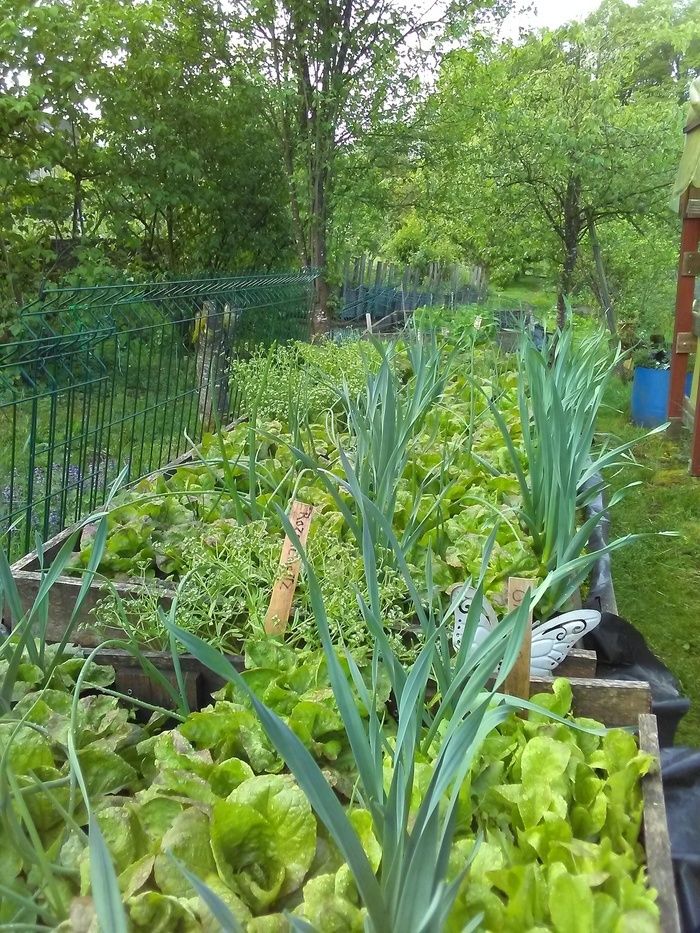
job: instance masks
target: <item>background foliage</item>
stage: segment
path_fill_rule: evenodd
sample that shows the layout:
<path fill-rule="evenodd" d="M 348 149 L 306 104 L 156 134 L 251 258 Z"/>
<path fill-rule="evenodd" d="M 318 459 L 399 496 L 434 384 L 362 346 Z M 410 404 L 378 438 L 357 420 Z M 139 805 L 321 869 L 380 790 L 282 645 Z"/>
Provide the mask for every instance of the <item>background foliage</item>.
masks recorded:
<path fill-rule="evenodd" d="M 498 29 L 509 0 L 447 0 L 424 8 L 396 1 L 379 6 L 368 0 L 258 3 L 197 0 L 184 8 L 170 0 L 26 3 L 1 0 L 0 65 L 0 305 L 6 318 L 48 279 L 90 282 L 218 270 L 230 272 L 309 265 L 320 268 L 316 304 L 324 311 L 346 254 L 364 251 L 427 271 L 430 263 L 480 263 L 499 288 L 534 273 L 558 289 L 561 316 L 568 297 L 614 309 L 646 333 L 667 328 L 678 236 L 667 193 L 680 152 L 686 90 L 700 62 L 700 7 L 697 0 L 644 0 L 636 5 L 607 0 L 586 21 L 505 40 Z"/>

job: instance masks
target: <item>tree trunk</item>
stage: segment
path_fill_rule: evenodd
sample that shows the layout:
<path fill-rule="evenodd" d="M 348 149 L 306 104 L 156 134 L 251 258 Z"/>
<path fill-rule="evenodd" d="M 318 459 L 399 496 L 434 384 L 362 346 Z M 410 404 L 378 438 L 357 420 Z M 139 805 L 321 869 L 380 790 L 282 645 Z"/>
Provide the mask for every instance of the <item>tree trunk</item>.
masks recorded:
<path fill-rule="evenodd" d="M 569 178 L 563 207 L 564 221 L 563 232 L 564 256 L 557 300 L 557 326 L 560 331 L 564 328 L 567 318 L 567 300 L 572 292 L 575 268 L 578 256 L 578 247 L 581 230 L 581 215 L 579 205 L 580 184 L 578 178 Z"/>
<path fill-rule="evenodd" d="M 567 300 L 571 293 L 573 282 L 573 273 L 576 263 L 578 248 L 578 244 L 572 247 L 568 246 L 566 248 L 557 300 L 557 327 L 560 331 L 565 327 L 567 320 Z"/>
<path fill-rule="evenodd" d="M 597 291 L 601 308 L 612 337 L 616 339 L 618 335 L 617 331 L 616 316 L 606 274 L 599 240 L 597 234 L 593 212 L 589 207 L 586 212 L 587 224 L 595 264 L 597 283 Z"/>
<path fill-rule="evenodd" d="M 326 231 L 324 223 L 323 227 L 313 228 L 311 234 L 311 265 L 317 273 L 314 285 L 311 325 L 312 335 L 317 336 L 327 332 L 329 326 L 328 317 L 328 308 L 329 288 L 326 275 Z"/>
<path fill-rule="evenodd" d="M 72 229 L 71 236 L 74 244 L 80 239 L 82 232 L 82 180 L 80 174 L 74 175 L 74 187 L 72 219 Z"/>
<path fill-rule="evenodd" d="M 327 206 L 326 199 L 327 195 L 328 165 L 327 160 L 318 154 L 312 166 L 310 215 L 310 264 L 317 273 L 314 288 L 311 328 L 313 337 L 327 332 L 329 328 L 328 313 L 329 288 L 327 278 Z"/>
<path fill-rule="evenodd" d="M 166 221 L 168 252 L 168 263 L 170 271 L 174 272 L 176 267 L 175 244 L 174 217 L 174 212 L 171 204 L 166 207 Z"/>

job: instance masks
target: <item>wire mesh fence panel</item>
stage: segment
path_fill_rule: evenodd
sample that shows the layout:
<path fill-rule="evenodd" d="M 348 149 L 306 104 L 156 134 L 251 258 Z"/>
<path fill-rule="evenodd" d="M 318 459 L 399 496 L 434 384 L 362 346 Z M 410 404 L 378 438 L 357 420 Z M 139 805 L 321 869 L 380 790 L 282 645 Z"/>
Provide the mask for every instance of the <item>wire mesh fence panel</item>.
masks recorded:
<path fill-rule="evenodd" d="M 51 290 L 22 311 L 20 336 L 0 346 L 0 542 L 11 559 L 33 549 L 37 536 L 45 541 L 103 502 L 111 484 L 126 465 L 130 482 L 178 457 L 206 432 L 241 415 L 241 388 L 230 383 L 229 370 L 233 357 L 245 357 L 266 344 L 307 338 L 313 273 L 290 273 L 131 285 Z"/>
<path fill-rule="evenodd" d="M 409 267 L 398 267 L 363 256 L 353 260 L 347 260 L 343 272 L 343 280 L 339 297 L 340 319 L 344 321 L 365 320 L 368 314 L 372 322 L 393 318 L 395 323 L 403 321 L 418 308 L 433 305 L 457 306 L 477 302 L 485 296 L 485 275 L 479 267 L 445 266 L 433 262 L 425 272 Z"/>

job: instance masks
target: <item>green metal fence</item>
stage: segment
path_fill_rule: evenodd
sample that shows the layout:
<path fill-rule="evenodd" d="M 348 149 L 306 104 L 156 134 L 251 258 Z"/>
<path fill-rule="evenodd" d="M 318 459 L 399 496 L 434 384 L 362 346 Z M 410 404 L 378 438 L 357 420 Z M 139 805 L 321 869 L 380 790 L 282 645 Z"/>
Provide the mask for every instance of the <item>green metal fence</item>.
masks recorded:
<path fill-rule="evenodd" d="M 343 321 L 364 321 L 367 314 L 375 322 L 393 317 L 399 322 L 418 308 L 430 305 L 453 306 L 474 303 L 483 299 L 486 293 L 486 276 L 482 267 L 432 262 L 426 270 L 391 264 L 364 255 L 355 259 L 347 258 L 344 265 L 342 284 L 339 297 L 340 317 Z"/>
<path fill-rule="evenodd" d="M 261 345 L 307 337 L 313 273 L 307 272 L 142 284 L 49 290 L 20 313 L 20 334 L 11 342 L 0 343 L 0 542 L 11 558 L 32 550 L 37 535 L 45 540 L 102 503 L 109 486 L 125 465 L 131 481 L 179 456 L 220 418 L 223 424 L 241 414 L 241 393 L 229 380 L 229 364 L 233 356 L 246 356 Z"/>

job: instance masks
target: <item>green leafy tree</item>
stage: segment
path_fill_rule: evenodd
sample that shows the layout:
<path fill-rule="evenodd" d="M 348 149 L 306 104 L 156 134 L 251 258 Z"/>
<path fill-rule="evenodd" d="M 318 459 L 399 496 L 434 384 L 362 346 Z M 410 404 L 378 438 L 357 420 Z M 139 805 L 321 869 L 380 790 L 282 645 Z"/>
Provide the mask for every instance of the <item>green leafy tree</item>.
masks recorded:
<path fill-rule="evenodd" d="M 658 222 L 667 210 L 668 192 L 677 157 L 689 55 L 700 33 L 688 7 L 663 0 L 648 0 L 634 10 L 616 0 L 585 22 L 529 36 L 521 44 L 484 42 L 480 47 L 456 50 L 445 57 L 437 90 L 427 108 L 433 134 L 423 149 L 425 171 L 430 177 L 433 208 L 462 249 L 509 274 L 538 265 L 557 278 L 559 321 L 564 321 L 566 296 L 572 293 L 584 241 L 595 251 L 603 237 L 597 233 L 608 223 L 624 221 L 639 230 Z M 685 28 L 655 30 L 669 10 L 675 10 Z M 596 263 L 599 287 L 604 291 L 604 264 Z M 607 319 L 614 330 L 612 312 Z"/>
<path fill-rule="evenodd" d="M 123 275 L 185 274 L 208 270 L 231 271 L 287 266 L 292 259 L 290 222 L 284 176 L 271 131 L 261 116 L 260 91 L 231 61 L 229 22 L 221 9 L 207 0 L 189 4 L 186 9 L 171 0 L 150 0 L 136 5 L 124 0 L 108 0 L 97 5 L 84 0 L 26 5 L 18 0 L 0 0 L 4 27 L 0 37 L 0 147 L 0 261 L 5 273 L 0 301 L 10 309 L 33 297 L 41 279 L 69 277 L 85 284 Z"/>
<path fill-rule="evenodd" d="M 358 142 L 389 115 L 409 114 L 419 88 L 418 74 L 424 49 L 435 41 L 437 34 L 449 28 L 465 30 L 484 12 L 501 11 L 506 4 L 485 0 L 469 0 L 421 5 L 365 0 L 239 0 L 233 4 L 233 24 L 242 60 L 265 82 L 265 114 L 274 133 L 284 162 L 299 262 L 318 269 L 315 328 L 323 327 L 329 295 L 327 273 L 329 231 L 340 155 Z"/>

